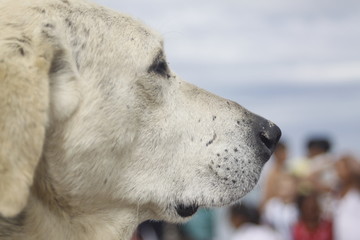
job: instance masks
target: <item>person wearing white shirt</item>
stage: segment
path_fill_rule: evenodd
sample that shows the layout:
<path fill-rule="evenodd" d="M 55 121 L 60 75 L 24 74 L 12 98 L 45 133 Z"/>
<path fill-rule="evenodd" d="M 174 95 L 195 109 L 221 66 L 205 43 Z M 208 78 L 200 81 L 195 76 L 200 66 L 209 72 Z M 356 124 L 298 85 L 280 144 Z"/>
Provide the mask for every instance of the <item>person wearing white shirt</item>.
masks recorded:
<path fill-rule="evenodd" d="M 356 240 L 360 239 L 360 224 L 359 226 L 360 218 L 360 163 L 353 158 L 348 156 L 346 156 L 337 162 L 337 171 L 342 183 L 340 195 L 340 199 L 334 213 L 334 233 L 335 239 L 342 240 Z"/>

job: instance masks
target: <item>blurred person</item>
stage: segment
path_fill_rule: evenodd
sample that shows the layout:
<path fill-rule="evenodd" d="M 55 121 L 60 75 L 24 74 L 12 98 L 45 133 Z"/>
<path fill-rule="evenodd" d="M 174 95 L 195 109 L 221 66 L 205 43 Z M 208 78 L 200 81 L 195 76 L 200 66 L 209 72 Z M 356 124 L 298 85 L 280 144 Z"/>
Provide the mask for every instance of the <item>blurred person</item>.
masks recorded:
<path fill-rule="evenodd" d="M 335 239 L 340 240 L 356 240 L 360 238 L 360 224 L 359 226 L 360 218 L 360 163 L 353 157 L 349 156 L 345 156 L 338 161 L 336 166 L 337 172 L 341 180 L 340 190 L 339 193 L 340 199 L 336 208 L 334 215 L 334 233 Z"/>
<path fill-rule="evenodd" d="M 306 191 L 308 190 L 311 191 L 311 189 L 317 186 L 321 189 L 318 190 L 325 190 L 325 188 L 332 188 L 329 186 L 323 186 L 319 183 L 318 179 L 323 171 L 325 171 L 334 166 L 334 162 L 332 157 L 330 153 L 331 149 L 331 141 L 327 138 L 318 137 L 316 138 L 310 138 L 307 142 L 306 146 L 307 152 L 305 157 L 294 160 L 290 168 L 291 172 L 302 181 L 307 181 L 308 185 L 310 180 L 310 186 L 301 186 L 307 189 L 300 189 Z M 320 176 L 322 177 L 331 178 L 330 182 L 335 178 L 332 176 Z M 332 174 L 336 175 L 334 171 Z"/>
<path fill-rule="evenodd" d="M 264 206 L 262 214 L 262 221 L 272 227 L 283 236 L 284 239 L 292 239 L 292 229 L 298 218 L 298 211 L 296 206 L 295 201 L 297 194 L 297 183 L 296 178 L 289 174 L 284 174 L 276 180 L 278 181 L 273 184 L 278 187 L 275 196 L 268 200 Z"/>
<path fill-rule="evenodd" d="M 329 221 L 322 218 L 318 195 L 315 191 L 307 195 L 303 194 L 300 194 L 297 199 L 297 205 L 299 212 L 299 221 L 295 225 L 293 229 L 293 240 L 333 240 L 332 227 L 332 223 Z"/>
<path fill-rule="evenodd" d="M 237 204 L 230 208 L 230 213 L 231 223 L 235 230 L 235 231 L 230 239 L 233 240 L 241 240 L 245 239 L 245 240 L 249 239 L 254 240 L 283 240 L 282 236 L 269 227 L 263 225 L 259 225 L 259 213 L 256 208 L 244 205 Z"/>
<path fill-rule="evenodd" d="M 283 175 L 287 174 L 286 161 L 288 157 L 288 148 L 284 141 L 280 141 L 277 146 L 274 152 L 273 157 L 266 166 L 262 173 L 263 177 L 261 180 L 263 194 L 262 192 L 262 198 L 260 208 L 262 210 L 267 201 L 275 196 L 277 192 L 278 187 L 276 183 L 279 182 L 279 178 L 283 178 Z"/>
<path fill-rule="evenodd" d="M 311 165 L 310 180 L 315 186 L 318 191 L 325 192 L 334 192 L 337 183 L 339 179 L 338 179 L 335 168 L 335 164 L 334 157 L 330 154 L 331 148 L 331 144 L 329 139 L 323 138 L 325 139 L 319 138 L 321 139 L 313 139 L 308 142 L 308 156 L 312 161 Z"/>
<path fill-rule="evenodd" d="M 332 145 L 330 139 L 323 137 L 317 137 L 315 138 L 310 138 L 307 142 L 307 153 L 306 157 L 294 161 L 290 170 L 299 180 L 299 191 L 304 194 L 310 193 L 314 190 L 320 193 L 320 203 L 323 210 L 322 213 L 324 217 L 330 219 L 332 218 L 335 201 L 336 186 L 338 185 L 339 180 L 336 173 L 335 164 L 336 162 L 331 153 L 331 149 Z"/>

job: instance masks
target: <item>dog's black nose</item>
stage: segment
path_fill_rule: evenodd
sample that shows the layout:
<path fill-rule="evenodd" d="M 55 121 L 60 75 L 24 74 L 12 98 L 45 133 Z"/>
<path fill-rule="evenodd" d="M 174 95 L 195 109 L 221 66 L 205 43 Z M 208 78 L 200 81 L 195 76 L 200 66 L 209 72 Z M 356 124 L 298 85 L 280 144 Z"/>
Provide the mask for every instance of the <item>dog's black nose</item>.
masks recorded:
<path fill-rule="evenodd" d="M 260 132 L 259 136 L 261 141 L 265 144 L 265 146 L 273 152 L 277 143 L 279 140 L 281 136 L 281 130 L 275 125 L 274 125 Z"/>
<path fill-rule="evenodd" d="M 272 154 L 275 149 L 276 145 L 278 142 L 281 136 L 281 131 L 279 127 L 273 123 L 261 117 L 257 116 L 257 118 L 255 122 L 256 128 L 255 132 L 256 131 L 258 135 L 258 137 L 260 141 L 266 148 L 270 150 Z"/>

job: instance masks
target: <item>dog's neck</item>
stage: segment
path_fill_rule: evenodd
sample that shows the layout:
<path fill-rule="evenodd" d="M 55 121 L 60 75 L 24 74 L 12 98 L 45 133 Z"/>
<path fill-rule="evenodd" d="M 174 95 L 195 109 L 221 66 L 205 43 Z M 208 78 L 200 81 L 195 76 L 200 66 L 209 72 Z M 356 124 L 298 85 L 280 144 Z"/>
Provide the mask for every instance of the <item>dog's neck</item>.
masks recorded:
<path fill-rule="evenodd" d="M 149 215 L 145 209 L 133 204 L 107 199 L 103 201 L 106 196 L 102 196 L 98 198 L 87 197 L 77 191 L 72 191 L 71 196 L 69 189 L 60 184 L 61 179 L 54 177 L 59 170 L 58 166 L 54 163 L 64 160 L 64 155 L 56 144 L 51 145 L 52 139 L 48 139 L 46 143 L 52 146 L 45 148 L 55 152 L 50 152 L 44 151 L 43 156 L 38 165 L 28 202 L 23 214 L 22 227 L 19 234 L 13 235 L 8 239 L 17 240 L 45 240 L 49 239 L 56 240 L 61 240 L 65 239 L 74 240 L 100 240 L 104 239 L 111 240 L 129 240 L 138 225 L 144 220 L 149 219 Z M 60 135 L 57 135 L 53 138 L 62 139 Z M 4 239 L 0 235 L 0 240 Z"/>
<path fill-rule="evenodd" d="M 130 239 L 138 223 L 136 220 L 135 214 L 132 209 L 125 209 L 127 208 L 97 211 L 90 214 L 84 213 L 80 213 L 73 215 L 63 211 L 58 211 L 55 209 L 51 209 L 40 200 L 33 196 L 32 195 L 27 207 L 23 230 L 24 239 L 35 240 L 49 239 L 58 240 L 66 239 L 77 240 L 119 239 L 124 240 Z"/>
<path fill-rule="evenodd" d="M 27 205 L 22 215 L 23 219 L 20 219 L 21 225 L 21 229 L 12 230 L 15 234 L 6 239 L 19 240 L 23 239 L 32 240 L 46 240 L 44 239 L 61 240 L 65 239 L 74 240 L 96 240 L 105 239 L 110 240 L 114 239 L 119 240 L 129 240 L 139 223 L 146 219 L 140 218 L 144 214 L 136 207 L 124 204 L 115 203 L 104 205 L 99 203 L 94 206 L 102 206 L 97 209 L 86 207 L 93 204 L 91 199 L 86 203 L 68 198 L 61 194 L 56 193 L 54 186 L 50 185 L 49 176 L 38 175 L 35 179 Z M 10 230 L 18 224 L 14 222 L 13 226 L 7 226 Z M 43 167 L 43 160 L 38 168 L 39 169 Z M 0 240 L 4 239 L 0 235 Z"/>
<path fill-rule="evenodd" d="M 105 210 L 88 214 L 83 213 L 76 216 L 70 215 L 67 213 L 58 211 L 51 209 L 40 200 L 33 196 L 31 196 L 27 207 L 24 216 L 22 231 L 11 237 L 8 239 L 46 240 L 44 239 L 61 240 L 65 239 L 74 240 L 91 240 L 106 239 L 110 240 L 115 239 L 126 240 L 130 239 L 138 223 L 135 219 L 136 219 L 135 213 L 130 209 L 125 209 Z"/>

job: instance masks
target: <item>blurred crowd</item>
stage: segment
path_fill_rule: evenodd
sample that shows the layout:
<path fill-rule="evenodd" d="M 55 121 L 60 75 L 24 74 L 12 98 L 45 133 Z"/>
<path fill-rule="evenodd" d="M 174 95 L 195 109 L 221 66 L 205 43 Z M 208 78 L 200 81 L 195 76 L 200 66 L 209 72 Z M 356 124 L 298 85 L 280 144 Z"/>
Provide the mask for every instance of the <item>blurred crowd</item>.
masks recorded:
<path fill-rule="evenodd" d="M 145 222 L 140 226 L 134 239 L 153 240 L 253 240 L 360 240 L 360 161 L 356 157 L 348 155 L 336 156 L 331 152 L 331 141 L 326 138 L 310 138 L 306 144 L 306 153 L 303 157 L 295 159 L 288 159 L 288 147 L 285 142 L 280 142 L 277 147 L 272 158 L 265 166 L 260 180 L 256 188 L 244 199 L 239 203 L 228 208 L 217 210 L 200 209 L 190 222 L 180 225 L 176 225 L 158 222 Z"/>

